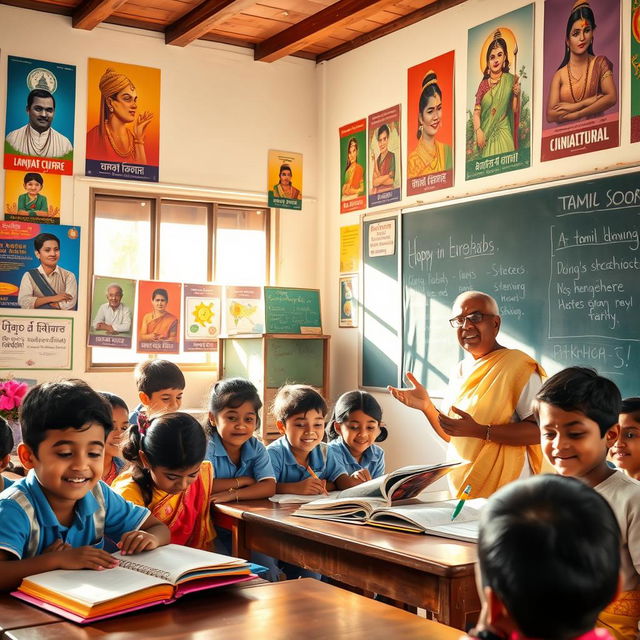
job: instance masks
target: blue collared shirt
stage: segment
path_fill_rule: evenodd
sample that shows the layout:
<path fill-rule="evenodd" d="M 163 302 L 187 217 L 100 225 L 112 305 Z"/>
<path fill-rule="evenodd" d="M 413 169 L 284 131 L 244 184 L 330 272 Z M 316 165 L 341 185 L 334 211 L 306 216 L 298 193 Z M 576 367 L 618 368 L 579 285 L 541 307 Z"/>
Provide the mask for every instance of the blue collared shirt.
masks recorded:
<path fill-rule="evenodd" d="M 270 457 L 277 483 L 289 483 L 298 482 L 310 477 L 310 473 L 305 466 L 299 464 L 292 453 L 290 444 L 286 436 L 282 436 L 267 447 L 267 451 Z M 331 482 L 335 482 L 336 478 L 346 473 L 338 458 L 327 444 L 322 442 L 310 452 L 308 460 L 309 465 L 320 479 L 325 479 Z"/>
<path fill-rule="evenodd" d="M 74 547 L 89 545 L 103 549 L 105 536 L 117 542 L 125 532 L 139 529 L 150 513 L 148 509 L 126 501 L 102 481 L 76 503 L 73 521 L 70 527 L 61 525 L 51 507 L 33 470 L 27 476 L 21 479 L 0 494 L 0 548 L 22 559 L 39 555 L 49 546 L 60 539 Z"/>
<path fill-rule="evenodd" d="M 368 469 L 372 479 L 384 475 L 385 469 L 384 450 L 377 445 L 373 444 L 366 449 L 362 454 L 360 462 L 356 460 L 341 436 L 328 444 L 331 451 L 333 449 L 341 464 L 349 475 L 361 469 Z"/>
<path fill-rule="evenodd" d="M 215 479 L 233 478 L 247 476 L 252 477 L 258 482 L 265 479 L 276 479 L 269 456 L 265 447 L 256 437 L 252 436 L 240 447 L 240 462 L 238 466 L 231 460 L 217 431 L 213 429 L 212 435 L 208 442 L 205 459 L 210 460 L 214 468 Z"/>

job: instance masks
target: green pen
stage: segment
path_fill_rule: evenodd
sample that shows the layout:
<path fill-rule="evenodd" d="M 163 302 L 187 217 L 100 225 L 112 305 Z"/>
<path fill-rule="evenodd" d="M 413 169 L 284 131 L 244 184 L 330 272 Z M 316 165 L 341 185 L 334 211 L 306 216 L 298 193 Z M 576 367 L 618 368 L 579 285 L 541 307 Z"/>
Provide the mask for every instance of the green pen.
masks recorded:
<path fill-rule="evenodd" d="M 468 484 L 463 491 L 461 495 L 461 498 L 455 508 L 452 514 L 451 519 L 452 521 L 458 516 L 462 509 L 464 505 L 464 503 L 468 498 L 471 492 L 471 485 Z"/>

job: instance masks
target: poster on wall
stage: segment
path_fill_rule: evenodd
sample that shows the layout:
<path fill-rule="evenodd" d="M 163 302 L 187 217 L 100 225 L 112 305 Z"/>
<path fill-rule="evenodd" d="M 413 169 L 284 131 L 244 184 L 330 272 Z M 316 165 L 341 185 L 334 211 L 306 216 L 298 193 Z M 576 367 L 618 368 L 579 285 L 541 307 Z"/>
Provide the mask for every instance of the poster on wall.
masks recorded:
<path fill-rule="evenodd" d="M 130 349 L 132 345 L 133 315 L 135 306 L 136 280 L 107 276 L 94 276 L 93 293 L 91 301 L 88 345 L 98 347 L 123 348 Z"/>
<path fill-rule="evenodd" d="M 339 304 L 339 328 L 353 328 L 358 327 L 358 274 L 339 276 L 339 293 L 340 297 Z"/>
<path fill-rule="evenodd" d="M 467 107 L 465 154 L 466 158 L 466 179 L 469 180 L 529 167 L 531 158 L 532 93 L 533 61 L 534 5 L 530 4 L 470 29 L 468 35 Z"/>
<path fill-rule="evenodd" d="M 640 0 L 632 0 L 631 25 L 631 139 L 631 143 L 640 141 Z"/>
<path fill-rule="evenodd" d="M 168 353 L 179 353 L 180 318 L 182 297 L 180 283 L 140 280 L 138 284 L 137 337 L 137 353 L 155 353 L 159 354 Z"/>
<path fill-rule="evenodd" d="M 184 284 L 183 288 L 184 302 L 184 335 L 183 348 L 184 352 L 217 352 L 221 321 L 221 286 L 209 284 Z"/>
<path fill-rule="evenodd" d="M 88 66 L 87 130 L 85 171 L 87 176 L 158 182 L 159 178 L 160 87 L 161 69 L 89 58 Z"/>
<path fill-rule="evenodd" d="M 368 122 L 369 181 L 368 198 L 369 207 L 378 206 L 399 201 L 401 197 L 401 154 L 400 119 L 401 105 L 396 105 L 382 111 L 369 115 Z"/>
<path fill-rule="evenodd" d="M 1 315 L 0 320 L 0 342 L 2 353 L 0 369 L 21 370 L 29 369 L 38 370 L 72 370 L 73 354 L 73 318 L 39 316 L 35 317 L 14 315 Z"/>
<path fill-rule="evenodd" d="M 4 151 L 4 169 L 71 175 L 73 171 L 73 155 L 76 70 L 75 66 L 8 55 L 7 87 L 6 132 Z"/>
<path fill-rule="evenodd" d="M 225 303 L 226 315 L 225 322 L 227 335 L 233 335 L 247 333 L 254 333 L 261 334 L 264 330 L 264 309 L 262 301 L 262 287 L 244 286 L 226 286 L 225 291 Z"/>
<path fill-rule="evenodd" d="M 80 247 L 80 228 L 75 226 L 59 225 L 48 225 L 9 221 L 1 221 L 0 226 L 0 307 L 48 310 L 76 310 L 77 302 Z"/>
<path fill-rule="evenodd" d="M 454 186 L 454 174 L 453 146 L 454 138 L 454 51 L 442 55 L 408 69 L 407 185 L 407 196 L 415 195 Z"/>
<path fill-rule="evenodd" d="M 365 178 L 367 169 L 366 138 L 366 122 L 364 118 L 355 122 L 345 125 L 339 129 L 340 145 L 340 183 L 341 187 L 340 198 L 340 213 L 346 213 L 366 208 L 366 183 Z"/>
<path fill-rule="evenodd" d="M 302 210 L 302 194 L 303 160 L 301 153 L 283 151 L 269 150 L 268 155 L 268 206 L 278 208 L 296 210 Z"/>
<path fill-rule="evenodd" d="M 5 173 L 5 186 L 4 219 L 8 221 L 12 220 L 32 223 L 59 224 L 60 220 L 61 196 L 61 176 L 57 174 L 47 174 L 35 172 L 12 171 L 8 170 Z"/>
<path fill-rule="evenodd" d="M 544 22 L 543 116 L 541 160 L 546 161 L 619 146 L 619 100 L 620 0 L 546 0 Z"/>
<path fill-rule="evenodd" d="M 355 272 L 359 271 L 360 261 L 360 234 L 360 224 L 353 225 L 340 226 L 340 273 Z"/>

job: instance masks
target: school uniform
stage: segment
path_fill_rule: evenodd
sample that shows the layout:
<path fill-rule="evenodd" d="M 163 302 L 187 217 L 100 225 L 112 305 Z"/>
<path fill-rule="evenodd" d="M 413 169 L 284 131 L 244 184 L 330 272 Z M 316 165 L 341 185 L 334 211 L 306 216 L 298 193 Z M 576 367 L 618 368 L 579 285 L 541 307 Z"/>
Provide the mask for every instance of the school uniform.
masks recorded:
<path fill-rule="evenodd" d="M 93 489 L 76 502 L 73 523 L 68 527 L 61 525 L 53 511 L 33 470 L 27 476 L 17 481 L 0 495 L 0 548 L 22 559 L 38 556 L 49 546 L 58 540 L 62 540 L 73 547 L 88 546 L 103 548 L 105 536 L 117 541 L 128 531 L 137 530 L 144 522 L 150 513 L 148 509 L 128 502 L 116 494 L 101 480 Z"/>
<path fill-rule="evenodd" d="M 364 451 L 359 462 L 354 457 L 345 442 L 342 436 L 329 442 L 329 450 L 335 453 L 340 463 L 344 468 L 347 474 L 350 475 L 362 469 L 368 469 L 372 479 L 384 475 L 385 469 L 384 450 L 377 445 L 373 444 Z"/>
<path fill-rule="evenodd" d="M 14 480 L 12 480 L 1 475 L 0 476 L 0 493 L 4 490 L 11 486 L 14 482 Z"/>
<path fill-rule="evenodd" d="M 270 457 L 277 483 L 292 483 L 302 481 L 311 475 L 306 467 L 298 463 L 294 456 L 289 442 L 286 436 L 282 436 L 267 447 L 267 451 Z M 321 442 L 309 453 L 308 464 L 317 476 L 330 482 L 335 482 L 336 478 L 347 473 L 335 452 L 325 443 Z"/>
<path fill-rule="evenodd" d="M 240 451 L 240 460 L 238 466 L 231 460 L 217 431 L 213 429 L 212 434 L 207 444 L 205 459 L 210 460 L 214 468 L 215 477 L 221 479 L 225 478 L 252 477 L 258 482 L 265 479 L 276 479 L 269 455 L 263 443 L 253 436 L 242 445 Z"/>

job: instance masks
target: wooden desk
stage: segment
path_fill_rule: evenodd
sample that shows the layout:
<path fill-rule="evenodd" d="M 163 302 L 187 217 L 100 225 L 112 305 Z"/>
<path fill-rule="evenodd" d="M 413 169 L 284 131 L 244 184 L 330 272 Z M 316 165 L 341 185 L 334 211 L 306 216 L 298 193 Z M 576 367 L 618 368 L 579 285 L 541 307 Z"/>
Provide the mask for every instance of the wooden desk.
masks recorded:
<path fill-rule="evenodd" d="M 279 505 L 266 500 L 215 505 L 216 522 L 231 528 L 233 537 L 233 555 L 248 558 L 251 549 L 320 573 L 346 584 L 429 610 L 442 623 L 465 630 L 470 615 L 481 611 L 475 583 L 474 568 L 476 557 L 475 545 L 432 536 L 404 533 L 372 527 L 346 524 L 290 516 L 297 506 Z"/>
<path fill-rule="evenodd" d="M 2 637 L 8 640 L 89 640 L 95 638 L 106 640 L 147 640 L 200 640 L 204 639 L 245 640 L 250 638 L 276 640 L 362 638 L 369 640 L 386 640 L 398 636 L 406 640 L 459 640 L 459 631 L 390 606 L 312 579 L 304 579 L 271 584 L 254 588 L 236 589 L 232 587 L 214 592 L 191 594 L 174 604 L 97 623 L 84 627 L 65 622 L 15 630 Z"/>
<path fill-rule="evenodd" d="M 8 595 L 0 595 L 0 638 L 4 638 L 5 632 L 26 627 L 32 627 L 60 622 L 61 618 L 29 605 Z"/>

